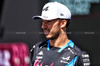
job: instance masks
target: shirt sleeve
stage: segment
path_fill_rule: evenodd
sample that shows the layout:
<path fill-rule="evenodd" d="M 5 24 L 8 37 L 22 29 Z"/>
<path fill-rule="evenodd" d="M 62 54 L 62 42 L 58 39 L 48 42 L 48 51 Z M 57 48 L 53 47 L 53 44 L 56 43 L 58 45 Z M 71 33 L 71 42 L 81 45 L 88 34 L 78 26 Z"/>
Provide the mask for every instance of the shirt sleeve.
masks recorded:
<path fill-rule="evenodd" d="M 88 54 L 84 51 L 80 54 L 79 61 L 79 66 L 90 66 L 90 59 L 89 54 Z"/>
<path fill-rule="evenodd" d="M 30 64 L 29 62 L 30 66 L 32 66 L 32 61 L 34 53 L 35 44 L 32 49 L 30 51 Z"/>
<path fill-rule="evenodd" d="M 31 50 L 30 51 L 30 66 L 33 66 L 34 62 L 34 57 L 36 52 L 37 52 L 36 48 L 40 46 L 39 45 L 43 42 L 39 42 L 34 45 L 33 46 Z"/>

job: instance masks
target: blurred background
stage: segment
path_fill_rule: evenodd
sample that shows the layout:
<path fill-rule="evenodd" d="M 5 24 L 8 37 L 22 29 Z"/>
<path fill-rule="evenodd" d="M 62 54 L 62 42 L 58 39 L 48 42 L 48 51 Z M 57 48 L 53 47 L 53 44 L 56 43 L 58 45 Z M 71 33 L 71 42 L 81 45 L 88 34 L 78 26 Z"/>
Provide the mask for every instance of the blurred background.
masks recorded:
<path fill-rule="evenodd" d="M 39 41 L 43 41 L 46 40 L 45 35 L 41 32 L 43 32 L 41 28 L 41 24 L 40 20 L 32 20 L 32 17 L 35 15 L 40 15 L 41 13 L 42 8 L 44 4 L 50 1 L 56 1 L 60 2 L 65 5 L 70 9 L 72 14 L 72 18 L 70 26 L 67 28 L 67 32 L 69 39 L 70 39 L 79 47 L 83 50 L 85 50 L 90 56 L 91 62 L 91 66 L 100 66 L 100 46 L 99 48 L 100 44 L 100 0 L 0 0 L 0 43 L 18 42 L 22 42 L 26 43 L 29 49 L 30 50 L 34 44 L 35 44 Z"/>

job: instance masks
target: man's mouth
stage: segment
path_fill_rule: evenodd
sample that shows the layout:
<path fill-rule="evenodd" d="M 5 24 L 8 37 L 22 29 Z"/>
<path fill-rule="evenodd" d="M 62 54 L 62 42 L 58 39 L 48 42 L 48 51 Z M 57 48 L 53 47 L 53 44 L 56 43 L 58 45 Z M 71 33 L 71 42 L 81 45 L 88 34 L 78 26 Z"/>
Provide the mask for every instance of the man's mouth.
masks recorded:
<path fill-rule="evenodd" d="M 49 30 L 44 30 L 44 34 L 47 35 L 49 34 Z"/>

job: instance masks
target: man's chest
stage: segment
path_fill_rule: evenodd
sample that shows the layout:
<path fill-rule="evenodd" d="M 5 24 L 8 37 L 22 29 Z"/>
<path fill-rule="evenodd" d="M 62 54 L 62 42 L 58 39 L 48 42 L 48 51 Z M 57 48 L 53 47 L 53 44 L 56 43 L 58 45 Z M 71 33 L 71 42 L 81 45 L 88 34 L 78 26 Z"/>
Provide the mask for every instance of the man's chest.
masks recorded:
<path fill-rule="evenodd" d="M 35 55 L 34 58 L 34 66 L 65 66 L 73 62 L 73 60 L 76 56 L 75 52 L 74 51 L 74 50 L 69 47 L 70 48 L 65 49 L 61 52 L 56 52 L 59 50 L 57 49 L 53 49 L 48 51 L 47 48 L 43 48 L 38 50 Z"/>

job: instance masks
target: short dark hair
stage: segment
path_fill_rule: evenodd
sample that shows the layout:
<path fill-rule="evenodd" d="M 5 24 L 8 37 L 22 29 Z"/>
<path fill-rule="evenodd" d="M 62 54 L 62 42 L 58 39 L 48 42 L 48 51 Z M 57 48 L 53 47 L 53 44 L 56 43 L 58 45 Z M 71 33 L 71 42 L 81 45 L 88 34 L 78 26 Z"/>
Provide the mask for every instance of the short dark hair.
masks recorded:
<path fill-rule="evenodd" d="M 70 23 L 70 19 L 66 19 L 67 23 L 66 28 L 68 28 Z"/>

